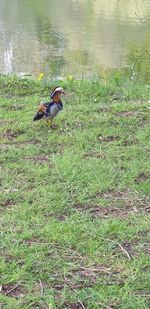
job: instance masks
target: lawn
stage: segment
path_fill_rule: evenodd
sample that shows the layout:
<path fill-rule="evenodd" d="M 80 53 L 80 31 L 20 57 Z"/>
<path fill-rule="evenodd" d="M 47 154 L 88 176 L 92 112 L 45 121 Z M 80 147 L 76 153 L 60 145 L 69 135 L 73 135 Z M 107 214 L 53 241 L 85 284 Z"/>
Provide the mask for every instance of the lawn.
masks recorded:
<path fill-rule="evenodd" d="M 73 80 L 61 82 L 67 93 L 64 99 L 64 110 L 58 116 L 55 122 L 57 128 L 51 129 L 44 121 L 38 122 L 31 121 L 41 99 L 47 101 L 52 84 L 47 81 L 35 81 L 23 79 L 0 77 L 0 95 L 1 117 L 0 123 L 1 147 L 1 172 L 0 176 L 1 184 L 0 216 L 1 220 L 1 265 L 0 308 L 17 309 L 23 308 L 72 309 L 146 309 L 150 308 L 150 155 L 150 86 L 131 83 L 117 83 L 111 79 L 104 83 L 97 81 L 77 81 Z"/>

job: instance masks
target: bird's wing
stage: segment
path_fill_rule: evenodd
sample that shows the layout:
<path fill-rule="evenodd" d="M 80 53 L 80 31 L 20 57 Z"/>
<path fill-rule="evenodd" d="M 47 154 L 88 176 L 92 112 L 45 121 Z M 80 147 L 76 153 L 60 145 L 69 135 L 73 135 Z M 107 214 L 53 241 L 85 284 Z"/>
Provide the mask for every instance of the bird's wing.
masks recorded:
<path fill-rule="evenodd" d="M 45 118 L 50 116 L 51 112 L 51 108 L 54 104 L 54 102 L 43 103 L 41 102 L 38 108 L 38 110 L 36 114 L 33 119 L 33 121 L 39 120 L 43 118 L 43 117 Z"/>
<path fill-rule="evenodd" d="M 39 120 L 43 118 L 45 115 L 46 117 L 47 103 L 43 103 L 41 102 L 38 108 L 38 110 L 35 116 L 34 115 L 33 121 Z"/>

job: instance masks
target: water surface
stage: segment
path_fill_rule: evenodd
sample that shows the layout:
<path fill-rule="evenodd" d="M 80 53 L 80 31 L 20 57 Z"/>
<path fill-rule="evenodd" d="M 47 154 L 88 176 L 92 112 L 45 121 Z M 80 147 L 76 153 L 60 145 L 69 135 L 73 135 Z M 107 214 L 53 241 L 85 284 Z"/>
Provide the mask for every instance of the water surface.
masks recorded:
<path fill-rule="evenodd" d="M 80 78 L 84 73 L 84 76 L 91 77 L 96 74 L 100 74 L 102 70 L 108 70 L 112 68 L 118 68 L 134 65 L 134 56 L 141 55 L 144 50 L 149 50 L 150 22 L 150 0 L 40 0 L 0 0 L 0 73 L 8 74 L 29 73 L 37 77 L 40 71 L 52 77 L 63 77 L 71 74 Z M 149 52 L 146 56 L 149 57 Z"/>

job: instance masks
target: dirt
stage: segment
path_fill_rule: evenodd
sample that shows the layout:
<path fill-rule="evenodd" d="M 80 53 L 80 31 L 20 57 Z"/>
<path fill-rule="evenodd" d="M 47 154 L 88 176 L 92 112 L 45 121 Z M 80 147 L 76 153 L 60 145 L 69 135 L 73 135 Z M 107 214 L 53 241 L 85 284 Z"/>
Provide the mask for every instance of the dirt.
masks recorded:
<path fill-rule="evenodd" d="M 5 108 L 3 109 L 11 111 L 18 110 L 22 110 L 24 107 L 24 105 L 16 104 L 12 105 L 10 105 L 6 106 L 8 105 L 3 105 L 2 108 Z M 12 97 L 7 97 L 10 98 Z"/>
<path fill-rule="evenodd" d="M 6 143 L 0 144 L 0 148 L 4 150 L 10 149 L 12 146 L 19 147 L 23 147 L 25 145 L 32 144 L 34 145 L 39 144 L 42 142 L 39 140 L 35 139 L 19 141 L 14 141 L 13 139 L 20 135 L 21 134 L 25 133 L 24 132 L 20 133 L 21 132 L 15 132 L 17 133 L 10 131 L 12 130 L 8 130 L 4 132 L 3 137 L 3 138 L 7 139 L 13 143 L 10 144 L 9 142 L 8 144 Z"/>
<path fill-rule="evenodd" d="M 66 281 L 61 281 L 57 284 L 54 284 L 52 287 L 53 289 L 57 291 L 61 291 L 65 289 L 66 287 L 70 289 L 71 290 L 76 290 L 80 289 L 91 288 L 93 287 L 93 283 L 89 282 L 91 283 L 87 283 L 83 280 L 79 282 L 81 283 L 70 282 L 72 281 L 68 280 Z"/>
<path fill-rule="evenodd" d="M 0 120 L 0 127 L 2 125 L 6 125 L 14 123 L 12 122 L 14 121 L 6 120 Z"/>
<path fill-rule="evenodd" d="M 99 267 L 95 265 L 96 266 L 86 267 L 81 267 L 77 269 L 74 269 L 70 270 L 69 274 L 66 274 L 64 278 L 63 275 L 58 276 L 58 272 L 56 276 L 54 274 L 54 278 L 55 282 L 52 285 L 53 289 L 57 292 L 62 293 L 60 292 L 66 288 L 67 288 L 71 290 L 85 289 L 90 288 L 97 284 L 104 286 L 105 285 L 123 285 L 124 281 L 120 278 L 120 271 L 116 270 L 116 271 L 111 270 L 111 268 L 108 268 L 104 266 Z"/>
<path fill-rule="evenodd" d="M 48 164 L 49 168 L 52 168 L 53 166 L 52 162 L 51 164 L 50 162 L 50 158 L 46 157 L 48 156 L 40 155 L 42 156 L 37 156 L 27 157 L 23 158 L 23 160 L 27 160 L 40 164 Z"/>
<path fill-rule="evenodd" d="M 134 214 L 143 212 L 147 213 L 150 212 L 150 198 L 148 197 L 139 198 L 134 192 L 127 190 L 126 190 L 122 192 L 120 191 L 109 190 L 107 191 L 98 193 L 90 198 L 92 203 L 84 204 L 75 204 L 74 207 L 78 212 L 84 212 L 91 216 L 93 218 L 122 218 L 126 217 L 130 214 Z M 107 202 L 108 206 L 94 205 L 93 204 L 93 200 L 96 198 L 101 198 Z"/>
<path fill-rule="evenodd" d="M 101 152 L 91 151 L 92 152 L 88 152 L 84 154 L 83 158 L 92 158 L 93 157 L 102 159 L 106 158 L 106 154 Z"/>
<path fill-rule="evenodd" d="M 120 100 L 121 102 L 122 98 L 121 95 L 113 92 L 112 91 L 109 95 L 111 101 L 116 101 Z"/>
<path fill-rule="evenodd" d="M 24 294 L 23 287 L 19 284 L 5 284 L 7 285 L 3 285 L 2 288 L 2 292 L 3 294 L 8 296 L 11 297 L 16 298 L 16 299 L 24 296 Z"/>
<path fill-rule="evenodd" d="M 145 126 L 148 122 L 148 119 L 146 114 L 141 111 L 124 111 L 116 113 L 117 116 L 122 117 L 128 117 L 126 118 L 132 117 L 136 117 L 137 120 L 138 118 L 139 125 L 137 126 L 141 127 Z"/>
<path fill-rule="evenodd" d="M 98 137 L 98 140 L 101 142 L 111 142 L 115 141 L 119 139 L 119 136 L 118 135 L 104 136 L 102 136 L 101 133 Z"/>
<path fill-rule="evenodd" d="M 9 144 L 0 144 L 0 149 L 3 150 L 9 150 L 12 146 Z"/>
<path fill-rule="evenodd" d="M 22 110 L 24 107 L 24 105 L 23 105 L 15 104 L 17 105 L 12 105 L 11 108 L 11 110 Z M 9 108 L 10 110 L 10 107 Z"/>
<path fill-rule="evenodd" d="M 5 263 L 9 263 L 9 264 L 13 262 L 14 258 L 14 256 L 9 254 L 2 249 L 1 252 L 1 256 L 3 256 L 4 257 Z"/>
<path fill-rule="evenodd" d="M 137 237 L 129 241 L 125 241 L 122 243 L 121 244 L 123 248 L 127 251 L 131 259 L 134 256 L 138 256 L 141 251 L 146 254 L 149 255 L 150 255 L 150 239 L 149 234 L 146 236 L 140 237 L 140 235 L 136 236 Z M 143 267 L 143 271 L 146 271 L 145 268 L 146 267 Z M 122 253 L 125 254 L 121 249 Z M 116 248 L 115 251 L 116 253 Z"/>
<path fill-rule="evenodd" d="M 27 144 L 33 144 L 33 145 L 41 143 L 40 142 L 40 141 L 36 139 L 32 139 L 30 140 L 22 141 L 18 141 L 14 144 L 22 145 Z"/>
<path fill-rule="evenodd" d="M 133 255 L 135 255 L 136 251 L 135 253 L 135 248 L 138 244 L 138 241 L 134 240 L 136 241 L 126 242 L 121 243 L 122 247 L 129 253 L 130 257 L 131 259 Z"/>
<path fill-rule="evenodd" d="M 2 202 L 1 205 L 2 207 L 7 208 L 11 208 L 15 206 L 15 204 L 13 200 L 8 199 L 8 200 Z"/>
<path fill-rule="evenodd" d="M 67 219 L 67 216 L 63 215 L 60 215 L 56 217 L 58 220 L 63 222 L 64 221 Z"/>
<path fill-rule="evenodd" d="M 116 208 L 112 207 L 106 207 L 96 206 L 77 204 L 79 205 L 75 205 L 75 208 L 80 212 L 85 212 L 91 216 L 91 217 L 96 219 L 97 218 L 119 218 L 127 217 L 129 213 L 129 210 L 123 208 L 123 209 Z"/>
<path fill-rule="evenodd" d="M 54 277 L 54 282 L 52 286 L 55 291 L 61 291 L 67 287 L 68 289 L 75 290 L 79 289 L 90 288 L 95 285 L 99 283 L 101 285 L 112 285 L 119 284 L 119 285 L 123 283 L 122 279 L 120 279 L 120 269 L 114 270 L 110 267 L 103 265 L 99 265 L 93 264 L 95 265 L 84 267 L 82 265 L 82 267 L 70 269 L 69 273 L 64 276 L 63 274 L 54 274 L 53 279 Z"/>
<path fill-rule="evenodd" d="M 69 302 L 65 303 L 60 307 L 57 308 L 64 309 L 83 309 L 83 307 L 78 303 L 73 303 L 75 304 L 71 303 L 67 303 Z"/>
<path fill-rule="evenodd" d="M 106 106 L 102 107 L 101 107 L 97 109 L 98 114 L 99 113 L 104 112 L 110 112 L 112 110 Z"/>
<path fill-rule="evenodd" d="M 26 132 L 19 130 L 21 131 L 12 131 L 11 129 L 7 129 L 3 134 L 3 138 L 10 140 L 11 140 L 19 136 L 20 135 L 25 133 Z"/>
<path fill-rule="evenodd" d="M 63 222 L 63 221 L 67 220 L 67 217 L 69 216 L 61 214 L 58 215 L 52 212 L 46 212 L 43 214 L 47 219 L 48 217 L 56 219 Z"/>
<path fill-rule="evenodd" d="M 9 151 L 10 148 L 11 150 L 14 145 L 15 148 L 19 148 L 24 147 L 24 144 L 22 143 L 20 144 L 19 142 L 18 144 L 13 142 L 13 145 L 12 143 L 10 144 L 11 143 L 7 144 L 3 143 L 4 144 L 0 144 L 0 149 L 3 150 Z"/>
<path fill-rule="evenodd" d="M 47 304 L 34 303 L 34 304 L 32 303 L 31 304 L 29 303 L 29 306 L 27 308 L 32 308 L 32 309 L 35 308 L 36 309 L 38 308 L 38 309 L 43 309 L 43 308 L 49 309 L 50 307 L 48 308 L 47 306 Z M 30 306 L 30 305 L 32 305 Z M 29 306 L 30 306 L 30 307 Z M 32 307 L 31 307 L 32 306 Z"/>
<path fill-rule="evenodd" d="M 57 308 L 60 309 L 81 309 L 86 308 L 84 309 L 88 308 L 84 306 L 86 305 L 82 305 L 78 302 L 79 303 L 72 303 L 66 302 L 60 307 Z"/>
<path fill-rule="evenodd" d="M 136 177 L 135 182 L 136 183 L 138 184 L 143 182 L 149 179 L 149 177 L 143 172 L 141 173 Z"/>
<path fill-rule="evenodd" d="M 40 156 L 26 157 L 24 159 L 33 161 L 40 162 L 45 161 L 43 162 L 48 161 L 49 161 L 49 158 L 43 155 Z"/>
<path fill-rule="evenodd" d="M 60 291 L 67 287 L 72 290 L 72 289 L 75 290 L 79 289 L 88 288 L 92 287 L 96 282 L 98 276 L 98 272 L 97 274 L 91 269 L 85 268 L 84 270 L 82 267 L 78 269 L 74 269 L 70 270 L 69 274 L 65 275 L 65 277 L 62 275 L 56 277 L 56 279 L 54 275 L 55 281 L 52 286 L 56 291 Z"/>
<path fill-rule="evenodd" d="M 45 242 L 41 239 L 32 238 L 32 239 L 20 241 L 21 244 L 25 244 L 29 246 L 42 245 L 47 245 L 50 243 L 46 242 Z"/>
<path fill-rule="evenodd" d="M 87 305 L 84 303 L 82 303 L 79 299 L 77 303 L 71 303 L 68 301 L 69 302 L 64 302 L 63 305 L 59 306 L 59 304 L 57 308 L 60 309 L 87 309 Z M 118 304 L 115 300 L 114 302 L 109 304 L 108 306 L 103 304 L 104 303 L 97 303 L 98 306 L 99 304 L 99 308 L 105 308 L 110 309 L 119 308 L 118 305 Z"/>
<path fill-rule="evenodd" d="M 136 140 L 125 140 L 120 144 L 125 147 L 127 146 L 130 146 L 135 145 L 139 143 L 139 141 L 135 139 Z"/>
<path fill-rule="evenodd" d="M 117 116 L 124 117 L 133 117 L 137 115 L 138 113 L 138 111 L 123 111 L 116 113 Z"/>

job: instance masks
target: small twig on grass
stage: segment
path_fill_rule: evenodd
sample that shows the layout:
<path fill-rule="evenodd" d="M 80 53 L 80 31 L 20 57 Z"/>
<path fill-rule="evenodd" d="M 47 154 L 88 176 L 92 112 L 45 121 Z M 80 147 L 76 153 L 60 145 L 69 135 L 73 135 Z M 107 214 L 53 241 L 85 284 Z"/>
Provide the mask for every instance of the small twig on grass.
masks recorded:
<path fill-rule="evenodd" d="M 102 272 L 108 274 L 110 274 L 111 268 L 99 267 L 99 268 L 81 267 L 80 270 L 86 270 L 84 271 L 88 270 L 86 271 L 98 272 L 98 273 Z"/>
<path fill-rule="evenodd" d="M 104 304 L 105 303 L 98 302 L 98 305 L 102 306 L 102 308 L 109 309 L 113 308 Z"/>
<path fill-rule="evenodd" d="M 7 291 L 6 290 L 5 295 L 8 295 L 13 291 L 20 285 L 18 284 L 17 284 L 11 288 Z"/>
<path fill-rule="evenodd" d="M 40 279 L 39 280 L 41 291 L 41 298 L 43 296 L 44 292 L 43 284 L 42 283 Z"/>
<path fill-rule="evenodd" d="M 127 256 L 129 261 L 131 260 L 131 258 L 129 254 L 124 247 L 120 244 L 118 244 L 120 248 Z"/>
<path fill-rule="evenodd" d="M 40 306 L 41 304 L 42 308 L 47 309 L 49 308 L 45 305 L 40 303 Z"/>
<path fill-rule="evenodd" d="M 83 304 L 79 298 L 78 300 L 79 305 L 80 304 L 82 309 L 86 309 L 84 305 Z"/>

